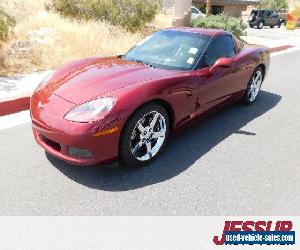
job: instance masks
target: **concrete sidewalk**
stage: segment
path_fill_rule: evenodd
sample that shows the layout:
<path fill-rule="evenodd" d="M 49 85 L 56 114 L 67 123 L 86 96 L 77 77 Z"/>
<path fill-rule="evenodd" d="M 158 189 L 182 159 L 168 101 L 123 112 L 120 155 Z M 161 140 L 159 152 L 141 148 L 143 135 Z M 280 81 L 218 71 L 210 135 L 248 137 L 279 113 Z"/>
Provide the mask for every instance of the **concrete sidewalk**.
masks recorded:
<path fill-rule="evenodd" d="M 241 38 L 247 42 L 251 44 L 257 44 L 262 45 L 268 47 L 272 50 L 274 50 L 277 48 L 283 48 L 288 46 L 298 48 L 300 49 L 300 29 L 297 29 L 293 31 L 287 30 L 283 27 L 279 29 L 276 28 L 272 29 L 271 28 L 257 29 L 248 28 L 247 31 L 247 36 L 242 36 Z"/>
<path fill-rule="evenodd" d="M 29 108 L 30 97 L 36 88 L 38 84 L 49 76 L 53 71 L 45 71 L 43 72 L 36 72 L 31 74 L 15 76 L 16 77 L 0 77 L 0 116 L 6 115 L 25 110 Z"/>
<path fill-rule="evenodd" d="M 284 46 L 299 47 L 300 50 L 300 36 L 298 37 L 286 39 L 275 40 L 267 39 L 262 37 L 250 36 L 242 36 L 241 38 L 247 42 L 251 44 L 257 44 L 265 46 L 270 48 L 271 49 L 282 47 Z"/>
<path fill-rule="evenodd" d="M 36 72 L 31 74 L 15 76 L 16 77 L 0 77 L 0 101 L 2 101 L 11 100 L 19 97 L 23 97 L 28 95 L 30 96 L 40 82 L 52 73 L 54 71 L 46 71 L 42 72 Z"/>

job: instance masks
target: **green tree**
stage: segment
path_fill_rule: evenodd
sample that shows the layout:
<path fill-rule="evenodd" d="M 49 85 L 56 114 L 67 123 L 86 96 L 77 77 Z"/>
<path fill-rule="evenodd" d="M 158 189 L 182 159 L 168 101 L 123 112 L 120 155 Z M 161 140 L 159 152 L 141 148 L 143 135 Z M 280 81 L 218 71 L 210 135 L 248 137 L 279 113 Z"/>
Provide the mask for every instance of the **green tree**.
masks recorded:
<path fill-rule="evenodd" d="M 288 9 L 288 1 L 286 0 L 262 0 L 261 3 L 260 8 L 262 9 L 279 10 L 284 10 Z"/>
<path fill-rule="evenodd" d="M 0 6 L 0 47 L 2 42 L 8 39 L 9 35 L 11 31 L 11 28 L 15 25 L 15 21 L 13 17 L 9 16 Z"/>
<path fill-rule="evenodd" d="M 65 16 L 77 18 L 82 19 L 88 19 L 105 20 L 110 22 L 116 25 L 120 25 L 124 27 L 128 30 L 134 32 L 142 29 L 149 23 L 153 21 L 161 6 L 161 0 L 53 0 L 54 8 Z"/>
<path fill-rule="evenodd" d="M 218 29 L 225 30 L 231 32 L 236 36 L 238 37 L 242 36 L 247 26 L 244 24 L 242 19 L 229 16 L 225 14 L 220 14 L 218 15 L 211 15 L 206 18 L 197 19 L 192 21 L 191 25 L 194 27 L 207 28 Z"/>

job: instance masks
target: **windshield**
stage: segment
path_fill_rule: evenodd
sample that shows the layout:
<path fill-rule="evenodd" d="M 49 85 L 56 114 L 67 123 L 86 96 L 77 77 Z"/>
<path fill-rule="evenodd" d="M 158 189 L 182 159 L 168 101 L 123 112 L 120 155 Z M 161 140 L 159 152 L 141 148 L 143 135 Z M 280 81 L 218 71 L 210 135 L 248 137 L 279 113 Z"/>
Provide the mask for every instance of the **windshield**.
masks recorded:
<path fill-rule="evenodd" d="M 141 62 L 149 65 L 155 67 L 167 69 L 184 70 L 190 70 L 194 68 L 202 54 L 208 43 L 211 37 L 204 35 L 198 34 L 178 31 L 164 30 L 153 34 L 153 35 L 148 37 L 138 44 L 133 48 L 123 57 L 125 60 Z"/>
<path fill-rule="evenodd" d="M 256 10 L 252 10 L 251 15 L 252 15 L 256 16 L 258 13 L 258 11 Z"/>

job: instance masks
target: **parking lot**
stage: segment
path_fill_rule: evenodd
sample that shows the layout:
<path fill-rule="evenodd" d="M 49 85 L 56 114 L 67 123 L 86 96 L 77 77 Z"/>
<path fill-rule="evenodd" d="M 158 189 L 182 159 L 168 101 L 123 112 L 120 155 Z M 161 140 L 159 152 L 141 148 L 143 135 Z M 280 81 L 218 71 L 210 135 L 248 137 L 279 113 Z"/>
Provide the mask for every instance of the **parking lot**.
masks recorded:
<path fill-rule="evenodd" d="M 138 169 L 118 169 L 117 163 L 104 166 L 88 167 L 77 167 L 69 165 L 45 153 L 35 144 L 29 122 L 13 127 L 0 129 L 0 146 L 1 150 L 0 167 L 0 215 L 244 215 L 280 215 L 284 214 L 295 215 L 299 214 L 300 204 L 299 194 L 300 184 L 299 151 L 300 143 L 299 68 L 300 51 L 272 57 L 271 68 L 260 95 L 255 104 L 251 106 L 244 106 L 240 104 L 234 104 L 203 120 L 195 122 L 172 138 L 167 148 L 158 160 L 146 168 Z"/>

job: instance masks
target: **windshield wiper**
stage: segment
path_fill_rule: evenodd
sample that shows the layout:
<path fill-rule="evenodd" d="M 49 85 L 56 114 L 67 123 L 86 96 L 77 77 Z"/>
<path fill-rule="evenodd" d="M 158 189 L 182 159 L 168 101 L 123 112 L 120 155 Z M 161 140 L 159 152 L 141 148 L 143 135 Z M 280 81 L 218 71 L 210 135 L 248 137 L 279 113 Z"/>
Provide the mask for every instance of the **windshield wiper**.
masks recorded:
<path fill-rule="evenodd" d="M 142 60 L 136 59 L 127 59 L 125 60 L 133 61 L 139 63 L 141 63 L 150 67 L 151 67 L 155 68 L 156 67 L 151 64 Z"/>

